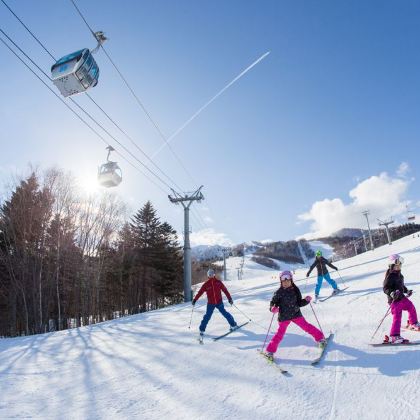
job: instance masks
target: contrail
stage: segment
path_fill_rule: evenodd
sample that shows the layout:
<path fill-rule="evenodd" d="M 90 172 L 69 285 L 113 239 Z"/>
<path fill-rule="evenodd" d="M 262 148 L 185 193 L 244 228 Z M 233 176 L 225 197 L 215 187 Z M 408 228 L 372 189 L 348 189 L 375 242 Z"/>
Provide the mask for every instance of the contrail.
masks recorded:
<path fill-rule="evenodd" d="M 222 94 L 231 86 L 267 56 L 271 53 L 268 51 L 265 53 L 245 69 L 229 83 L 221 90 L 207 102 L 181 126 L 167 139 L 166 143 L 162 144 L 158 150 L 153 154 L 152 159 L 156 157 L 165 146 L 171 141 L 205 109 L 216 99 Z"/>

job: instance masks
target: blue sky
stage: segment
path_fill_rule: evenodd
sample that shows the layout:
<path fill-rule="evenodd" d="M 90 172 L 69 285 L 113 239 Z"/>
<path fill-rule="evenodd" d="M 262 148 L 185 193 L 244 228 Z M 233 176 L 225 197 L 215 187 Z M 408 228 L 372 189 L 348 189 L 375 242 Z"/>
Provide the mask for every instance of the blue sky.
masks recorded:
<path fill-rule="evenodd" d="M 285 240 L 309 233 L 325 234 L 343 226 L 364 227 L 365 222 L 360 210 L 371 209 L 373 225 L 376 217 L 403 217 L 406 201 L 414 210 L 418 202 L 419 111 L 420 65 L 420 3 L 416 1 L 162 1 L 89 1 L 77 2 L 92 27 L 105 32 L 110 39 L 105 47 L 167 137 L 244 69 L 266 52 L 271 53 L 221 95 L 171 142 L 172 148 L 191 174 L 190 178 L 167 148 L 157 155 L 156 164 L 187 192 L 203 184 L 206 201 L 194 206 L 201 216 L 191 218 L 194 243 L 233 242 L 268 239 Z M 71 171 L 85 183 L 92 184 L 98 166 L 106 157 L 103 143 L 71 114 L 1 43 L 0 58 L 2 65 L 0 116 L 2 122 L 0 166 L 3 181 L 14 171 L 24 171 L 29 163 L 45 168 L 55 165 Z M 94 48 L 93 39 L 69 0 L 55 1 L 5 0 L 57 58 L 83 47 Z M 99 85 L 91 91 L 92 96 L 151 157 L 162 146 L 162 139 L 138 106 L 103 53 L 99 52 L 96 57 L 101 70 Z M 166 194 L 124 161 L 119 159 L 125 178 L 117 192 L 135 211 L 148 200 L 152 201 L 161 216 L 182 233 L 182 209 L 169 203 Z M 53 62 L 0 2 L 1 27 L 47 72 Z M 137 155 L 142 156 L 106 120 L 83 95 L 75 98 Z"/>

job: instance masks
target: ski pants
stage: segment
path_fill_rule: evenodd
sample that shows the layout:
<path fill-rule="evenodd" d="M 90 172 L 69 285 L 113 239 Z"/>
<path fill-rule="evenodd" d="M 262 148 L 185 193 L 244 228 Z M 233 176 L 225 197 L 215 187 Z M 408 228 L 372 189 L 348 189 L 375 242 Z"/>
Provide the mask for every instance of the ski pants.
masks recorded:
<path fill-rule="evenodd" d="M 305 318 L 302 316 L 295 319 L 284 321 L 279 322 L 278 330 L 271 340 L 266 349 L 267 353 L 268 352 L 276 353 L 278 346 L 283 338 L 286 331 L 290 323 L 293 322 L 306 332 L 310 334 L 314 338 L 317 343 L 324 338 L 323 333 L 317 328 L 313 325 L 307 322 Z"/>
<path fill-rule="evenodd" d="M 318 275 L 317 280 L 317 282 L 315 290 L 315 295 L 318 296 L 322 285 L 323 280 L 325 277 L 325 280 L 334 288 L 332 289 L 337 289 L 338 287 L 336 282 L 332 279 L 331 278 L 329 273 L 328 272 L 323 275 Z"/>
<path fill-rule="evenodd" d="M 407 297 L 403 297 L 400 301 L 392 302 L 391 307 L 391 312 L 393 316 L 393 320 L 390 333 L 391 336 L 395 336 L 400 335 L 401 324 L 402 316 L 402 310 L 408 311 L 408 320 L 410 324 L 415 324 L 418 320 L 416 310 L 413 304 Z"/>
<path fill-rule="evenodd" d="M 207 326 L 207 325 L 211 318 L 216 307 L 219 311 L 226 319 L 229 323 L 231 327 L 233 327 L 237 325 L 232 315 L 225 310 L 223 302 L 222 302 L 218 304 L 207 304 L 207 309 L 199 327 L 200 332 L 204 332 Z"/>

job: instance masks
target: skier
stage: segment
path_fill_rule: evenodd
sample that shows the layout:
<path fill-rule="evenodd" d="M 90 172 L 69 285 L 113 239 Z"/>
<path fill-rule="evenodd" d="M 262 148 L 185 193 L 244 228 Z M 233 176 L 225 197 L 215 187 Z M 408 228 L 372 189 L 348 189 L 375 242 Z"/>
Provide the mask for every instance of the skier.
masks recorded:
<path fill-rule="evenodd" d="M 398 344 L 410 341 L 400 336 L 402 313 L 403 310 L 408 311 L 408 318 L 407 329 L 416 331 L 420 331 L 420 324 L 418 321 L 416 310 L 413 304 L 408 298 L 412 294 L 413 290 L 408 290 L 404 284 L 404 277 L 401 272 L 401 266 L 404 261 L 402 257 L 397 254 L 393 254 L 388 258 L 389 267 L 385 275 L 383 286 L 383 291 L 388 297 L 388 303 L 391 307 L 391 312 L 393 316 L 393 320 L 390 333 L 391 343 Z"/>
<path fill-rule="evenodd" d="M 317 270 L 317 283 L 315 289 L 315 302 L 317 302 L 322 284 L 323 279 L 325 278 L 329 284 L 333 287 L 333 294 L 337 294 L 340 290 L 337 285 L 335 281 L 331 279 L 330 275 L 326 266 L 326 264 L 337 271 L 339 269 L 322 256 L 322 251 L 317 249 L 316 253 L 316 257 L 314 261 L 306 275 L 308 278 L 311 272 L 316 266 Z"/>
<path fill-rule="evenodd" d="M 280 287 L 275 293 L 270 303 L 270 311 L 274 313 L 278 313 L 278 317 L 279 325 L 278 330 L 271 340 L 266 349 L 265 355 L 268 359 L 273 360 L 273 356 L 277 349 L 290 323 L 293 322 L 312 336 L 321 348 L 325 347 L 326 341 L 324 335 L 319 329 L 306 321 L 301 312 L 300 307 L 308 305 L 312 299 L 309 295 L 303 299 L 300 291 L 293 281 L 293 276 L 291 272 L 287 270 L 280 272 Z"/>
<path fill-rule="evenodd" d="M 221 281 L 216 278 L 215 272 L 213 269 L 209 269 L 207 273 L 208 280 L 204 283 L 192 301 L 192 305 L 194 305 L 203 293 L 206 292 L 208 301 L 206 312 L 199 327 L 200 333 L 200 339 L 202 339 L 206 328 L 215 308 L 217 308 L 222 315 L 226 318 L 230 326 L 230 330 L 233 331 L 238 328 L 237 324 L 232 315 L 225 310 L 224 306 L 221 291 L 223 291 L 227 298 L 230 305 L 233 305 L 233 301 L 231 296 L 227 289 Z"/>

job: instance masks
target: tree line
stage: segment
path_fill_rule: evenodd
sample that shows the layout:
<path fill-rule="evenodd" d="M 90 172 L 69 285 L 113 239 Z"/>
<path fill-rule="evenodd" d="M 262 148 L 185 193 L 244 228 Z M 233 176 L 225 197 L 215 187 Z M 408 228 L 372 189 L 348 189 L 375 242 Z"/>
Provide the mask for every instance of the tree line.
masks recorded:
<path fill-rule="evenodd" d="M 159 308 L 182 301 L 183 258 L 176 231 L 167 223 L 160 220 L 152 204 L 148 201 L 127 221 L 125 204 L 112 194 L 81 196 L 71 175 L 57 169 L 51 169 L 42 174 L 34 172 L 11 187 L 0 207 L 0 336 L 7 337 L 48 332 L 86 325 Z"/>

